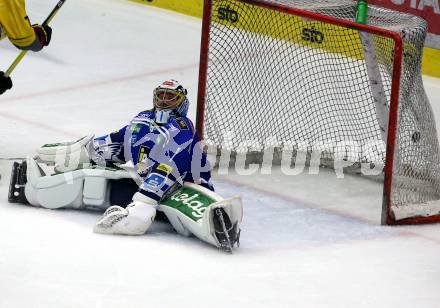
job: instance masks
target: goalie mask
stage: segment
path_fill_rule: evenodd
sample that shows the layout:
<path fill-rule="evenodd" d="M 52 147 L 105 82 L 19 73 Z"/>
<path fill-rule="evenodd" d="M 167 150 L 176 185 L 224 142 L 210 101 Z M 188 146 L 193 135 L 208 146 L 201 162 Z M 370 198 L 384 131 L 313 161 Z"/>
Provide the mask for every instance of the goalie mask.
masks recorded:
<path fill-rule="evenodd" d="M 155 122 L 159 124 L 166 124 L 171 116 L 186 116 L 188 110 L 189 104 L 187 97 L 187 90 L 181 85 L 176 81 L 171 79 L 164 82 L 154 90 L 153 96 L 155 97 L 153 101 L 155 110 Z"/>

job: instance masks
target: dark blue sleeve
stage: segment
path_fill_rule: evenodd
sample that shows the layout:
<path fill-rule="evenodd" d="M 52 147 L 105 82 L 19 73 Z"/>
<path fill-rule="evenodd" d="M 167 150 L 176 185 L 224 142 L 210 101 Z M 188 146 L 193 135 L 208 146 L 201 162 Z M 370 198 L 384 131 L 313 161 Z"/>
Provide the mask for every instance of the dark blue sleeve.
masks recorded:
<path fill-rule="evenodd" d="M 111 165 L 115 163 L 125 163 L 126 161 L 124 154 L 124 139 L 127 126 L 126 126 L 121 129 L 104 136 L 98 137 L 94 139 L 94 143 L 95 153 L 98 160 L 105 160 L 107 165 Z"/>

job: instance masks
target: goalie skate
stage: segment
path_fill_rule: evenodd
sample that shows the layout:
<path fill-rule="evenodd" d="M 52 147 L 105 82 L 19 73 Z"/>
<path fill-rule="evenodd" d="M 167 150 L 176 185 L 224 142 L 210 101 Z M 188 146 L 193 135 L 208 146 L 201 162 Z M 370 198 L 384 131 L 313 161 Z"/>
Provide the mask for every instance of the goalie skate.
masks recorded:
<path fill-rule="evenodd" d="M 233 226 L 227 212 L 222 208 L 218 208 L 214 210 L 213 222 L 214 224 L 215 236 L 218 241 L 220 245 L 220 249 L 229 253 L 232 253 L 232 249 L 236 243 L 238 248 L 239 246 L 240 230 L 237 226 L 236 222 Z"/>
<path fill-rule="evenodd" d="M 12 169 L 9 189 L 8 198 L 9 203 L 19 203 L 28 204 L 25 194 L 25 185 L 27 181 L 26 175 L 26 171 L 27 167 L 26 161 L 21 162 L 23 163 L 14 162 Z"/>

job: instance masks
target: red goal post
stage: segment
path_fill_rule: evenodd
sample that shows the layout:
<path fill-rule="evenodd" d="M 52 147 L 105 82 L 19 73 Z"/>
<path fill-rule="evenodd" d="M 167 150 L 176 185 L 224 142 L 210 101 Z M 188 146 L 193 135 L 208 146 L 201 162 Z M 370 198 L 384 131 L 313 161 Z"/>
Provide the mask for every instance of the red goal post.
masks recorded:
<path fill-rule="evenodd" d="M 225 93 L 215 94 L 218 89 L 218 84 L 222 84 L 226 87 L 230 87 L 235 82 L 239 81 L 245 84 L 249 81 L 245 77 L 249 77 L 249 75 L 244 75 L 238 71 L 232 74 L 226 75 L 222 75 L 220 66 L 225 66 L 232 67 L 225 63 L 227 57 L 221 59 L 217 54 L 230 53 L 229 59 L 232 59 L 232 54 L 236 54 L 244 46 L 242 42 L 238 46 L 234 46 L 234 40 L 241 40 L 245 41 L 254 40 L 259 41 L 260 37 L 269 42 L 264 45 L 256 45 L 252 46 L 256 55 L 262 50 L 266 51 L 275 49 L 277 48 L 268 49 L 266 45 L 270 44 L 278 46 L 283 45 L 283 50 L 302 48 L 304 44 L 313 56 L 313 49 L 319 50 L 319 57 L 316 58 L 318 62 L 326 53 L 332 56 L 339 53 L 341 57 L 352 58 L 359 58 L 358 53 L 356 56 L 348 55 L 346 51 L 341 51 L 333 49 L 329 51 L 330 47 L 322 45 L 311 46 L 302 42 L 300 38 L 291 37 L 288 32 L 293 32 L 298 31 L 293 27 L 302 27 L 304 22 L 310 21 L 318 23 L 319 30 L 324 25 L 333 25 L 339 29 L 345 29 L 348 31 L 359 31 L 362 43 L 357 46 L 349 48 L 355 49 L 359 49 L 359 46 L 364 47 L 365 58 L 362 61 L 367 62 L 367 49 L 362 38 L 361 33 L 366 33 L 370 35 L 373 47 L 373 59 L 380 58 L 381 63 L 375 70 L 380 73 L 379 81 L 384 80 L 383 83 L 388 83 L 385 79 L 390 78 L 388 89 L 384 84 L 385 89 L 382 94 L 383 99 L 387 100 L 388 115 L 386 118 L 387 122 L 382 126 L 386 127 L 386 149 L 383 154 L 384 166 L 383 170 L 384 176 L 383 202 L 382 213 L 382 223 L 387 224 L 410 224 L 436 222 L 440 220 L 440 206 L 438 213 L 435 205 L 433 210 L 426 210 L 423 206 L 436 198 L 429 197 L 427 201 L 422 197 L 419 204 L 417 201 L 419 196 L 404 197 L 404 201 L 398 200 L 394 202 L 393 196 L 405 190 L 405 194 L 409 195 L 408 191 L 412 191 L 413 187 L 407 188 L 408 177 L 412 181 L 411 172 L 418 173 L 422 173 L 427 167 L 425 165 L 423 170 L 417 170 L 409 169 L 407 162 L 401 163 L 395 161 L 396 156 L 399 160 L 411 159 L 412 157 L 401 159 L 396 148 L 399 137 L 399 115 L 402 119 L 403 112 L 399 108 L 399 101 L 402 100 L 401 95 L 402 82 L 407 82 L 402 77 L 404 64 L 404 37 L 407 32 L 406 24 L 401 28 L 393 24 L 393 19 L 396 13 L 402 16 L 402 20 L 406 22 L 406 18 L 412 21 L 411 17 L 383 9 L 378 10 L 379 14 L 370 16 L 370 19 L 377 21 L 371 25 L 367 25 L 359 24 L 354 21 L 354 16 L 351 16 L 350 3 L 355 7 L 356 3 L 352 1 L 314 1 L 309 10 L 305 1 L 285 0 L 272 1 L 254 0 L 205 0 L 204 7 L 200 61 L 197 115 L 197 128 L 201 138 L 208 139 L 215 139 L 217 145 L 221 139 L 218 135 L 220 131 L 214 131 L 220 127 L 233 130 L 237 128 L 227 126 L 229 123 L 223 123 L 217 118 L 214 123 L 207 124 L 207 118 L 213 117 L 214 110 L 221 109 L 226 112 L 230 111 L 227 109 L 236 110 L 237 101 L 230 95 L 224 99 L 229 101 L 223 103 L 221 97 Z M 379 99 L 374 93 L 382 91 L 375 91 L 373 85 L 378 80 L 372 80 L 374 69 L 368 68 L 369 64 L 363 65 L 367 69 L 359 73 L 359 80 L 369 80 L 371 88 L 368 92 L 373 92 L 372 97 L 364 98 L 363 106 Z M 285 23 L 277 23 L 278 26 L 268 25 L 269 30 L 252 25 L 257 22 L 267 20 L 275 20 L 278 19 L 288 23 L 292 22 L 291 27 L 284 31 L 287 33 L 281 33 L 281 30 L 274 29 L 283 27 Z M 386 38 L 392 41 L 393 45 L 388 54 L 382 54 L 377 41 L 381 38 Z M 399 216 L 398 211 L 406 211 L 410 207 L 404 208 L 406 206 L 406 199 L 412 202 L 407 202 L 423 208 L 419 214 L 411 208 L 410 213 Z M 281 65 L 275 70 L 285 70 L 284 74 L 290 74 L 286 71 L 291 69 L 297 73 L 301 70 Z M 405 177 L 405 182 L 397 188 L 393 189 L 394 179 L 399 179 Z M 327 10 L 319 8 L 316 4 L 321 2 L 325 5 L 332 2 L 332 6 Z M 420 51 L 413 51 L 413 60 L 420 61 L 421 54 L 414 55 Z M 301 21 L 295 25 L 293 19 L 285 18 L 288 15 L 298 18 Z M 271 80 L 270 76 L 260 81 L 268 89 L 267 80 Z M 228 22 L 225 12 L 235 12 Z M 340 120 L 341 116 L 335 112 L 335 118 L 339 118 L 338 123 L 344 123 L 345 119 Z M 248 91 L 248 86 L 244 85 L 240 85 L 240 91 Z M 409 73 L 417 72 L 420 76 L 420 71 L 417 66 Z M 389 73 L 383 73 L 385 65 L 390 67 Z M 414 130 L 413 135 L 420 136 L 421 134 L 419 130 Z M 392 54 L 392 63 L 385 63 L 388 59 Z M 419 47 L 408 44 L 409 48 L 416 49 Z M 301 98 L 303 93 L 298 92 L 293 92 Z M 420 32 L 422 32 L 424 26 L 421 20 Z M 252 76 L 252 82 L 260 82 Z M 353 115 L 351 113 L 347 120 L 347 124 Z M 330 134 L 329 139 L 335 140 L 335 137 Z M 245 16 L 242 21 L 237 20 L 242 16 L 241 15 Z M 424 186 L 424 184 L 415 183 L 414 185 Z M 333 35 L 331 39 L 335 39 L 338 35 Z M 337 45 L 337 41 L 328 43 Z M 358 66 L 353 66 L 353 70 L 358 69 Z M 321 96 L 318 101 L 325 101 Z M 399 170 L 394 170 L 398 164 Z M 298 32 L 291 35 L 298 36 Z M 239 63 L 235 59 L 231 62 Z M 294 101 L 291 103 L 295 105 L 298 103 Z M 409 88 L 405 83 L 404 88 Z M 426 117 L 431 119 L 431 114 Z M 275 35 L 270 31 L 276 31 Z M 417 99 L 412 103 L 418 103 Z M 361 133 L 367 135 L 367 131 Z M 417 151 L 423 151 L 423 149 L 417 149 Z M 432 185 L 438 186 L 437 182 Z M 380 123 L 378 128 L 382 129 Z M 351 49 L 348 53 L 354 52 Z M 235 116 L 233 113 L 228 116 Z M 413 182 L 420 182 L 418 179 Z M 417 42 L 421 39 L 417 37 Z M 255 72 L 260 72 L 257 68 Z M 405 139 L 400 136 L 400 140 Z M 358 155 L 364 157 L 362 153 Z M 223 12 L 219 11 L 222 7 Z M 221 78 L 229 79 L 226 81 Z M 383 27 L 381 23 L 386 24 Z M 352 95 L 350 93 L 343 95 Z M 437 186 L 434 190 L 437 192 Z M 275 58 L 280 55 L 271 57 Z M 391 24 L 387 27 L 387 23 Z M 434 181 L 438 181 L 437 177 Z M 383 17 L 386 16 L 389 20 Z M 332 67 L 337 67 L 337 64 Z M 420 58 L 415 59 L 416 56 Z M 356 110 L 352 112 L 355 114 Z M 215 31 L 212 30 L 216 27 Z"/>

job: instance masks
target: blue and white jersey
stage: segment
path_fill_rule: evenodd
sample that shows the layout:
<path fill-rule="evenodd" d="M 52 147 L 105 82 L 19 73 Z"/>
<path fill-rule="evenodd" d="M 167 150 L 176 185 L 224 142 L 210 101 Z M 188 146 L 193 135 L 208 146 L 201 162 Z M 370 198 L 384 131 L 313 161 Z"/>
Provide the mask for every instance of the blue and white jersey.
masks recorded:
<path fill-rule="evenodd" d="M 154 110 L 140 112 L 128 125 L 117 131 L 105 136 L 95 138 L 94 142 L 96 155 L 105 160 L 107 164 L 122 163 L 132 161 L 139 176 L 142 180 L 139 191 L 149 197 L 159 201 L 168 190 L 178 183 L 182 186 L 185 181 L 199 184 L 212 190 L 210 167 L 206 155 L 202 150 L 198 142 L 198 136 L 190 119 L 186 117 L 170 117 L 166 124 L 158 125 L 154 120 Z"/>

